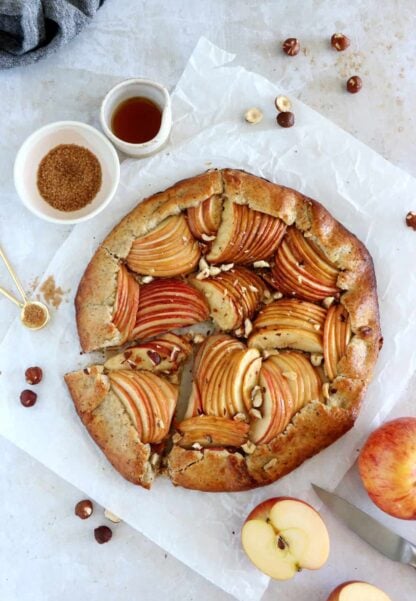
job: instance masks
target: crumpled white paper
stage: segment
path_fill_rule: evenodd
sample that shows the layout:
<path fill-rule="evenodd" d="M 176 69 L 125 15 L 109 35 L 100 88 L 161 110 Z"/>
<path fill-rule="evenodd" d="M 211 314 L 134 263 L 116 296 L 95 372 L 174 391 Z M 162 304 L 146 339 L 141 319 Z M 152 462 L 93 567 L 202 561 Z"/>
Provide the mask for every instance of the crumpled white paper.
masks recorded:
<path fill-rule="evenodd" d="M 310 488 L 311 480 L 333 489 L 354 460 L 363 434 L 385 416 L 400 398 L 416 365 L 416 353 L 413 336 L 416 319 L 416 277 L 413 269 L 415 233 L 404 225 L 405 214 L 413 207 L 416 196 L 416 181 L 311 109 L 295 101 L 296 126 L 285 131 L 275 125 L 274 97 L 283 91 L 262 77 L 230 64 L 234 57 L 201 38 L 173 95 L 174 125 L 171 142 L 163 153 L 142 161 L 128 160 L 123 163 L 120 189 L 110 207 L 92 221 L 77 226 L 58 250 L 46 271 L 65 290 L 70 289 L 69 300 L 56 311 L 49 327 L 38 332 L 27 332 L 16 319 L 0 344 L 0 361 L 2 401 L 0 405 L 0 432 L 20 447 L 102 504 L 205 577 L 243 601 L 258 601 L 269 581 L 249 563 L 241 549 L 240 532 L 243 519 L 251 508 L 263 499 L 281 494 L 297 496 L 319 505 Z M 160 478 L 150 493 L 123 480 L 112 468 L 90 438 L 76 415 L 62 378 L 64 373 L 90 363 L 94 358 L 80 355 L 72 301 L 79 280 L 98 243 L 120 218 L 141 199 L 182 179 L 210 168 L 226 166 L 245 169 L 276 182 L 293 187 L 319 200 L 343 223 L 365 242 L 373 256 L 378 282 L 385 345 L 356 427 L 339 441 L 279 482 L 259 490 L 234 494 L 209 494 L 174 488 L 168 480 Z M 24 409 L 17 398 L 24 385 L 23 372 L 30 365 L 40 365 L 45 371 L 44 381 L 36 388 L 40 399 L 33 409 Z M 254 127 L 243 122 L 242 115 L 250 106 L 259 106 L 265 113 L 263 121 Z M 291 583 L 284 583 L 285 598 L 290 599 Z"/>

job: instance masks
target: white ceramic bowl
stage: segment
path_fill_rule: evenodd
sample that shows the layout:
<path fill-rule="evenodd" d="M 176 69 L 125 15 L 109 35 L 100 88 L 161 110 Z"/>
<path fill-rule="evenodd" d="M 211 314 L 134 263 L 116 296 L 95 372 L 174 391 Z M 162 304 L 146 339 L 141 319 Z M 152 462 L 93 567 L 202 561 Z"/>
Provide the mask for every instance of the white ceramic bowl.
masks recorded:
<path fill-rule="evenodd" d="M 137 158 L 149 156 L 162 148 L 168 140 L 172 125 L 171 103 L 170 96 L 166 88 L 160 84 L 147 79 L 128 79 L 114 86 L 106 95 L 102 103 L 100 113 L 101 124 L 104 132 L 117 148 L 126 154 Z M 111 128 L 111 120 L 115 109 L 121 102 L 133 97 L 146 97 L 160 107 L 162 114 L 161 125 L 159 131 L 154 138 L 146 142 L 137 144 L 126 142 L 115 136 Z"/>
<path fill-rule="evenodd" d="M 61 121 L 49 124 L 37 130 L 27 138 L 17 153 L 14 165 L 14 180 L 16 189 L 24 205 L 37 216 L 51 222 L 67 224 L 72 224 L 88 220 L 99 213 L 110 203 L 117 189 L 120 177 L 120 165 L 117 153 L 112 145 L 101 132 L 87 124 L 74 121 Z M 102 182 L 100 190 L 92 201 L 81 209 L 74 211 L 60 211 L 51 206 L 42 198 L 37 187 L 37 171 L 41 160 L 50 150 L 60 144 L 76 144 L 84 147 L 91 151 L 97 158 L 101 166 L 102 174 Z"/>

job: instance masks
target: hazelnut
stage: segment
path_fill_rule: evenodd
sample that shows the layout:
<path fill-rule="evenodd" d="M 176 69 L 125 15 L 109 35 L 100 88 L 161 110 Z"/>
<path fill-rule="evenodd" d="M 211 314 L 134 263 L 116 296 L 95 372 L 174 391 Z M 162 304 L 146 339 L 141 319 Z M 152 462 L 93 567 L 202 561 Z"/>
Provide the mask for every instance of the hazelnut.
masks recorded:
<path fill-rule="evenodd" d="M 20 395 L 20 399 L 21 403 L 24 407 L 32 407 L 36 402 L 37 398 L 37 394 L 31 390 L 27 390 L 22 391 Z"/>
<path fill-rule="evenodd" d="M 339 51 L 343 51 L 347 49 L 350 45 L 350 40 L 348 37 L 341 33 L 334 33 L 331 38 L 331 46 L 339 52 Z"/>
<path fill-rule="evenodd" d="M 361 326 L 360 328 L 359 326 L 359 331 L 362 335 L 363 337 L 367 337 L 371 336 L 372 332 L 372 328 L 368 326 Z"/>
<path fill-rule="evenodd" d="M 25 378 L 28 384 L 33 385 L 37 384 L 42 380 L 43 374 L 42 369 L 38 367 L 29 367 L 25 372 Z"/>
<path fill-rule="evenodd" d="M 292 104 L 289 98 L 285 96 L 281 95 L 276 97 L 275 102 L 276 109 L 280 112 L 287 112 L 291 110 L 292 106 Z"/>
<path fill-rule="evenodd" d="M 118 523 L 121 522 L 121 519 L 115 514 L 109 510 L 105 508 L 104 512 L 104 516 L 109 520 L 114 523 Z"/>
<path fill-rule="evenodd" d="M 94 529 L 94 536 L 97 543 L 102 544 L 109 542 L 112 537 L 112 530 L 107 526 L 101 526 Z"/>
<path fill-rule="evenodd" d="M 348 92 L 353 94 L 357 93 L 361 90 L 362 86 L 362 79 L 358 76 L 356 75 L 349 78 L 346 84 L 346 88 Z"/>
<path fill-rule="evenodd" d="M 289 111 L 285 111 L 287 112 L 281 112 L 277 114 L 276 120 L 278 124 L 279 125 L 284 128 L 289 128 L 293 126 L 295 122 L 295 118 L 293 113 Z"/>
<path fill-rule="evenodd" d="M 86 499 L 80 501 L 76 504 L 74 512 L 76 516 L 83 520 L 88 518 L 92 515 L 93 511 L 93 505 L 91 501 Z"/>
<path fill-rule="evenodd" d="M 254 124 L 260 123 L 263 118 L 263 114 L 261 110 L 257 108 L 253 107 L 253 108 L 248 109 L 244 115 L 245 121 L 249 123 Z"/>
<path fill-rule="evenodd" d="M 160 364 L 162 359 L 161 360 L 161 356 L 156 351 L 149 349 L 147 352 L 147 354 L 154 366 L 155 365 L 156 366 Z"/>
<path fill-rule="evenodd" d="M 298 54 L 300 50 L 300 44 L 298 39 L 296 38 L 288 38 L 283 42 L 282 46 L 283 52 L 289 56 L 294 56 Z"/>
<path fill-rule="evenodd" d="M 416 212 L 414 212 L 410 211 L 406 216 L 406 225 L 416 231 Z"/>

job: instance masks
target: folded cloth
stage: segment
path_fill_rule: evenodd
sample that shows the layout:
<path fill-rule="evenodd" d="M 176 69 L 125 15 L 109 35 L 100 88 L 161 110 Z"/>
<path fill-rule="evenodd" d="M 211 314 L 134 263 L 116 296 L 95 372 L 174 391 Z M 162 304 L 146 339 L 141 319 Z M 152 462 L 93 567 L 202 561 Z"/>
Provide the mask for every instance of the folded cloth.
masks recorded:
<path fill-rule="evenodd" d="M 105 0 L 0 0 L 0 70 L 26 64 L 36 61 L 63 45 L 76 35 L 91 19 Z"/>

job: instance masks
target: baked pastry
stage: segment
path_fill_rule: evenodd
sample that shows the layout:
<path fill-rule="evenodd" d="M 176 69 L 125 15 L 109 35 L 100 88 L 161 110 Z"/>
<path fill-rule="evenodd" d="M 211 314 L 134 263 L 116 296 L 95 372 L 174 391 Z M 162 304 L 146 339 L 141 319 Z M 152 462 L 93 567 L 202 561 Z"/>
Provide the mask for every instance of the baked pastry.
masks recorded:
<path fill-rule="evenodd" d="M 238 170 L 224 169 L 211 171 L 181 182 L 139 204 L 111 232 L 96 251 L 81 280 L 75 301 L 78 332 L 83 351 L 117 349 L 106 362 L 65 376 L 74 404 L 85 426 L 118 471 L 130 481 L 149 488 L 155 475 L 164 472 L 175 485 L 207 491 L 237 491 L 268 484 L 283 476 L 344 434 L 354 424 L 375 364 L 381 342 L 376 285 L 371 257 L 362 243 L 331 216 L 321 204 L 295 191 Z M 185 410 L 175 412 L 181 386 L 181 370 L 194 348 L 193 379 Z M 195 333 L 195 324 L 210 322 L 208 337 Z"/>

